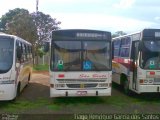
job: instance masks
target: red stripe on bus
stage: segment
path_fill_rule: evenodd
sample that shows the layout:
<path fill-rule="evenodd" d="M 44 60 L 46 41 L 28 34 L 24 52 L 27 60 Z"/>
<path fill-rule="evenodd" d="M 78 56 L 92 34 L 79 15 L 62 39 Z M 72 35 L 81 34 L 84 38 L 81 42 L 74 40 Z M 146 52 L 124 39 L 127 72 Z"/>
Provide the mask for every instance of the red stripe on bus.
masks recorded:
<path fill-rule="evenodd" d="M 137 66 L 131 59 L 119 58 L 115 58 L 112 60 L 124 66 L 130 70 L 131 71 L 132 71 L 137 68 Z"/>

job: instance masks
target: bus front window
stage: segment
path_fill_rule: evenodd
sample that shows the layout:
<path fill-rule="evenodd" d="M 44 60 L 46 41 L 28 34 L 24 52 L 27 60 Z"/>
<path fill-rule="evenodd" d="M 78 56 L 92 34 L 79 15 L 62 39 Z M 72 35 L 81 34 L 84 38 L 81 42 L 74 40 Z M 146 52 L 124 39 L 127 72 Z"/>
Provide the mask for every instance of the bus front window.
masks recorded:
<path fill-rule="evenodd" d="M 13 54 L 14 40 L 9 38 L 1 38 L 0 36 L 0 73 L 4 73 L 8 71 L 12 66 L 13 60 Z"/>
<path fill-rule="evenodd" d="M 148 41 L 144 41 L 144 46 L 142 50 L 142 68 L 147 69 L 160 69 L 160 41 L 156 40 L 146 40 Z"/>
<path fill-rule="evenodd" d="M 54 53 L 53 57 L 53 61 L 51 63 L 52 69 L 55 71 L 66 71 L 81 70 L 81 63 L 80 59 L 81 55 L 81 42 L 79 41 L 54 41 L 54 48 L 53 46 L 52 54 Z"/>
<path fill-rule="evenodd" d="M 83 68 L 84 72 L 86 70 L 92 71 L 99 70 L 99 71 L 106 70 L 110 70 L 111 68 L 110 60 L 111 62 L 110 53 L 110 42 L 103 41 L 99 42 L 101 41 L 85 41 L 84 43 L 83 41 L 83 46 L 84 50 L 83 55 L 84 59 L 83 57 Z"/>

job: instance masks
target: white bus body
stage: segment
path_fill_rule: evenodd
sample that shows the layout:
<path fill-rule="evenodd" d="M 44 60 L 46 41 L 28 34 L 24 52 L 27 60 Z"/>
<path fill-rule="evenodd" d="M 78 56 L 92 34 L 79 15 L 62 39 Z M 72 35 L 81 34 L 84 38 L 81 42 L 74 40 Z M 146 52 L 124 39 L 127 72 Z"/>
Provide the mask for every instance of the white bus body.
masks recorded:
<path fill-rule="evenodd" d="M 111 34 L 110 32 L 106 32 L 90 30 L 60 30 L 56 31 L 53 31 L 52 36 L 51 48 L 50 71 L 50 97 L 76 96 L 110 96 L 111 94 L 111 80 L 112 76 L 111 67 Z"/>
<path fill-rule="evenodd" d="M 129 93 L 129 91 L 133 91 L 138 94 L 143 93 L 151 93 L 160 92 L 160 41 L 160 29 L 145 29 L 141 31 L 136 33 L 113 38 L 112 43 L 113 44 L 114 58 L 112 61 L 113 81 L 114 82 L 123 86 L 126 93 Z"/>
<path fill-rule="evenodd" d="M 32 61 L 31 44 L 28 42 L 18 37 L 12 35 L 4 34 L 0 34 L 0 56 L 1 54 L 0 63 L 0 100 L 4 101 L 5 100 L 12 100 L 16 98 L 22 90 L 28 83 L 31 78 L 32 70 Z M 19 58 L 17 58 L 17 54 L 19 54 Z M 19 52 L 17 52 L 17 50 L 19 47 Z"/>

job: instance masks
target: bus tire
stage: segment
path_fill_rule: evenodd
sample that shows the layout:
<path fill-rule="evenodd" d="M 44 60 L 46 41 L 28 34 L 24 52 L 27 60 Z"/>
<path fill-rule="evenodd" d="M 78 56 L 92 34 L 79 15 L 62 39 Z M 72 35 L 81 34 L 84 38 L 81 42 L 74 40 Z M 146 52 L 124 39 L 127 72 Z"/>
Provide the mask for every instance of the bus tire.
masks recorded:
<path fill-rule="evenodd" d="M 30 75 L 29 73 L 28 80 L 26 86 L 28 86 L 30 79 Z"/>
<path fill-rule="evenodd" d="M 17 89 L 16 98 L 19 96 L 20 96 L 20 84 L 19 82 Z"/>
<path fill-rule="evenodd" d="M 125 94 L 130 95 L 129 84 L 128 80 L 125 80 L 123 86 L 124 92 Z"/>
<path fill-rule="evenodd" d="M 31 74 L 29 74 L 28 78 L 28 82 L 29 82 L 31 78 Z"/>

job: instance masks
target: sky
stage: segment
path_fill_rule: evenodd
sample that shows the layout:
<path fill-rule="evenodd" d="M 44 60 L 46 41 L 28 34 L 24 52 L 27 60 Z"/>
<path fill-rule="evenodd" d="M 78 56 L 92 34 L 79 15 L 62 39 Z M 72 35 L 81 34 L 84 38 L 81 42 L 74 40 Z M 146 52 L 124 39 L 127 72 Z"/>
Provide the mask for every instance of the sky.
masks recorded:
<path fill-rule="evenodd" d="M 62 29 L 91 29 L 109 31 L 113 33 L 117 31 L 123 31 L 127 33 L 136 32 L 141 30 L 145 28 L 160 28 L 160 0 L 39 0 L 38 9 L 39 11 L 49 15 L 53 17 L 51 18 L 56 18 L 56 20 L 61 22 L 60 26 L 58 26 Z M 9 11 L 15 8 L 22 8 L 26 9 L 31 13 L 36 11 L 36 0 L 13 0 L 15 1 L 9 0 L 0 0 L 0 17 Z"/>

